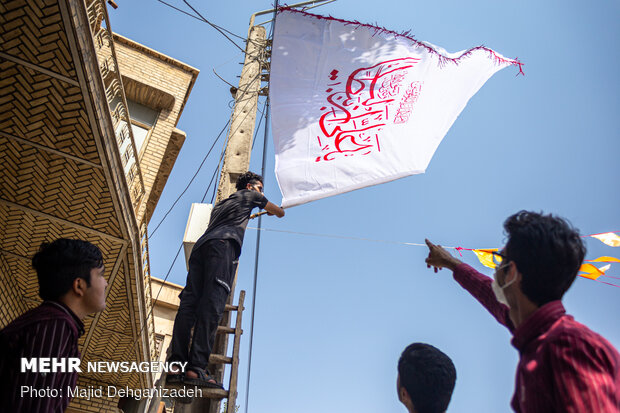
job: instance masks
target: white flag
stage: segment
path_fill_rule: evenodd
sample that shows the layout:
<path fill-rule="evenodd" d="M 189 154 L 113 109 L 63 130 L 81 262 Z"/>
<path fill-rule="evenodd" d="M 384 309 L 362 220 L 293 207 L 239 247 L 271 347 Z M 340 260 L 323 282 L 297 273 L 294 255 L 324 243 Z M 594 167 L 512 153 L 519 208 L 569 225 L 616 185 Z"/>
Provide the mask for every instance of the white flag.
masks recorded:
<path fill-rule="evenodd" d="M 282 207 L 287 207 L 424 172 L 439 144 L 468 101 L 495 72 L 509 65 L 522 66 L 519 61 L 507 59 L 487 48 L 479 47 L 452 54 L 428 43 L 372 26 L 349 22 L 283 8 L 276 18 L 270 80 L 270 99 L 273 111 L 272 124 L 276 158 L 276 174 L 283 197 Z"/>

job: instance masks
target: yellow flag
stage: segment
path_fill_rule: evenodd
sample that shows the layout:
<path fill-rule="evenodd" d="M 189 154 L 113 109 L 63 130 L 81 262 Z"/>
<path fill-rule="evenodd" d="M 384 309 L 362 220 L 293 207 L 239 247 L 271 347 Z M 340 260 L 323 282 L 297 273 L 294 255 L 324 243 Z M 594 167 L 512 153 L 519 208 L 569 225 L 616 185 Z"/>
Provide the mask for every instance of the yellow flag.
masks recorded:
<path fill-rule="evenodd" d="M 588 262 L 615 262 L 620 263 L 620 259 L 612 257 L 607 256 L 603 256 L 592 260 L 585 260 Z"/>
<path fill-rule="evenodd" d="M 608 232 L 610 233 L 605 233 L 593 235 L 590 236 L 597 239 L 598 239 L 607 245 L 614 247 L 620 247 L 620 236 L 612 232 Z"/>
<path fill-rule="evenodd" d="M 493 251 L 499 251 L 497 250 L 499 249 L 496 248 L 492 249 L 474 249 L 472 250 L 476 255 L 481 264 L 489 268 L 495 269 L 496 265 L 493 260 L 492 250 Z"/>
<path fill-rule="evenodd" d="M 595 280 L 602 275 L 604 275 L 606 271 L 610 268 L 610 264 L 607 265 L 600 268 L 595 267 L 594 265 L 585 263 L 581 265 L 579 271 L 584 273 L 577 275 L 590 279 Z"/>

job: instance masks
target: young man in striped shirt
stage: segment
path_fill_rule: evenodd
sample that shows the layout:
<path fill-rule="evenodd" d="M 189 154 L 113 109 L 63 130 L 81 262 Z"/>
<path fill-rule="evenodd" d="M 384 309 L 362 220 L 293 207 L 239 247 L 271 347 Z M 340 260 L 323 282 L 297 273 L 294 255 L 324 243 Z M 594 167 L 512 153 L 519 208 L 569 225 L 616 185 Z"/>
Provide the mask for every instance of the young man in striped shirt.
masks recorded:
<path fill-rule="evenodd" d="M 540 413 L 581 413 L 585 412 L 608 413 L 620 413 L 620 354 L 608 341 L 567 315 L 560 299 L 572 284 L 582 263 L 586 250 L 579 233 L 561 218 L 526 211 L 522 211 L 506 219 L 504 226 L 508 240 L 502 251 L 494 254 L 496 265 L 494 279 L 485 276 L 455 258 L 444 249 L 426 240 L 430 251 L 425 263 L 436 270 L 446 268 L 453 271 L 454 279 L 480 302 L 498 321 L 509 329 L 513 336 L 512 344 L 519 351 L 520 359 L 517 367 L 515 392 L 511 404 L 515 412 Z"/>
<path fill-rule="evenodd" d="M 105 293 L 107 282 L 104 276 L 103 256 L 98 247 L 86 241 L 66 239 L 58 239 L 51 243 L 43 243 L 31 262 L 37 273 L 39 285 L 39 295 L 45 302 L 25 313 L 0 330 L 0 404 L 2 411 L 50 413 L 63 412 L 71 400 L 68 388 L 75 388 L 78 373 L 69 367 L 69 360 L 79 361 L 78 339 L 84 332 L 83 319 L 89 314 L 101 311 L 105 308 Z M 39 364 L 40 360 L 65 364 L 61 367 Z M 30 360 L 30 365 L 24 368 L 22 359 Z"/>

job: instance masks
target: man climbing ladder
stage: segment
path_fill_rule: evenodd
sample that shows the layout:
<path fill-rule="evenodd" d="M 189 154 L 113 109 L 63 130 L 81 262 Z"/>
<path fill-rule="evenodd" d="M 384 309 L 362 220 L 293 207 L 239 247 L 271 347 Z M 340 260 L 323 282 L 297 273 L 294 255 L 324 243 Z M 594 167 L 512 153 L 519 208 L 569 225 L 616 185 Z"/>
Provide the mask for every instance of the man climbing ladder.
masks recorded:
<path fill-rule="evenodd" d="M 208 361 L 214 344 L 217 328 L 220 322 L 235 274 L 246 228 L 253 208 L 265 209 L 268 215 L 275 215 L 280 218 L 286 214 L 282 208 L 268 201 L 263 194 L 263 177 L 249 171 L 239 176 L 236 182 L 237 191 L 228 198 L 217 203 L 213 209 L 208 227 L 193 247 L 189 260 L 189 269 L 186 284 L 180 296 L 180 303 L 174 324 L 169 361 L 188 362 L 184 373 L 180 371 L 169 373 L 166 379 L 167 384 L 178 384 L 182 383 L 195 386 L 218 388 L 223 388 L 207 370 Z M 190 346 L 190 339 L 192 327 L 194 331 Z"/>

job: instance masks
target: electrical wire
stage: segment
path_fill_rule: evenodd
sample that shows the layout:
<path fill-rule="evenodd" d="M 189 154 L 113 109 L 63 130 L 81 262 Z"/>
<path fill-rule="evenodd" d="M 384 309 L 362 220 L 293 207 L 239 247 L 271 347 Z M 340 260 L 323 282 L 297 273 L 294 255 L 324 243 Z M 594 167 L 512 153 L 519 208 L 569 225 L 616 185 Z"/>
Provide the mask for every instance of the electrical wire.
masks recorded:
<path fill-rule="evenodd" d="M 220 164 L 224 156 L 224 152 L 222 152 L 222 153 L 219 160 L 215 170 L 212 176 L 209 184 L 201 200 L 201 203 L 204 203 L 204 201 L 214 180 L 218 173 L 220 168 Z M 213 195 L 211 200 L 211 204 L 213 204 Z M 217 187 L 214 187 L 214 195 L 215 193 L 215 188 Z"/>
<path fill-rule="evenodd" d="M 246 54 L 245 50 L 244 50 L 233 41 L 221 32 L 225 32 L 229 34 L 242 40 L 247 43 L 248 42 L 255 44 L 257 42 L 248 38 L 247 39 L 228 30 L 218 25 L 214 24 L 207 20 L 198 13 L 189 3 L 185 2 L 193 10 L 197 13 L 200 17 L 187 12 L 166 2 L 162 0 L 156 0 L 161 3 L 177 11 L 195 19 L 212 26 L 228 39 L 234 45 L 245 54 Z"/>
<path fill-rule="evenodd" d="M 175 206 L 191 185 L 195 179 L 211 152 L 217 142 L 230 123 L 230 118 L 220 132 L 207 153 L 200 164 L 198 168 L 183 191 L 181 193 L 176 199 L 172 205 L 164 215 L 153 231 L 149 234 L 149 240 L 151 239 L 157 230 L 161 225 Z"/>
<path fill-rule="evenodd" d="M 260 242 L 261 231 L 257 231 L 256 246 L 254 270 L 251 316 L 251 324 L 250 328 L 248 364 L 245 401 L 245 412 L 248 413 L 249 397 L 249 386 L 251 374 L 252 353 L 253 343 L 253 338 L 255 319 L 256 299 L 259 262 Z M 265 100 L 265 113 L 264 117 L 265 121 L 264 133 L 263 152 L 261 174 L 263 177 L 263 181 L 265 181 L 266 155 L 267 149 L 268 131 L 269 133 L 268 122 L 269 114 L 270 110 L 269 99 Z M 258 216 L 258 228 L 261 228 L 262 224 L 262 216 Z"/>
<path fill-rule="evenodd" d="M 225 32 L 242 39 L 241 37 L 219 26 L 214 24 L 209 21 L 196 10 L 187 0 L 183 0 L 185 4 L 193 10 L 204 22 L 208 24 L 215 29 L 227 39 L 236 47 L 243 53 L 245 54 L 245 50 L 238 45 L 229 37 L 225 33 Z"/>
<path fill-rule="evenodd" d="M 231 133 L 229 128 L 229 133 L 226 142 L 223 147 L 219 162 L 213 175 L 210 183 L 202 199 L 203 203 L 205 198 L 209 190 L 209 188 L 213 182 L 215 177 L 216 176 L 225 153 L 226 148 L 231 135 L 237 131 L 241 125 L 240 125 L 233 131 Z M 234 111 L 227 123 L 218 136 L 218 137 L 210 149 L 208 155 L 211 151 L 215 145 L 215 144 L 223 132 L 228 126 L 232 127 L 232 125 L 236 119 L 234 116 Z M 164 279 L 164 283 L 169 276 L 172 269 L 177 260 L 181 250 L 183 246 L 182 242 Z M 134 349 L 137 343 L 139 342 L 145 327 L 147 326 L 146 322 L 142 327 L 130 351 Z M 250 99 L 245 99 L 244 105 L 241 109 L 241 112 L 243 112 Z M 160 293 L 164 285 L 162 284 L 154 301 L 158 299 Z M 146 319 L 150 317 L 155 306 L 153 305 Z M 249 116 L 249 111 L 246 111 L 244 118 Z M 156 229 L 160 226 L 163 221 L 164 217 L 158 225 Z M 167 212 L 166 217 L 172 208 L 173 207 Z M 173 205 L 174 206 L 180 197 L 177 200 Z M 198 171 L 197 171 L 194 177 L 197 175 Z M 215 190 L 213 196 L 215 198 Z M 213 203 L 213 199 L 212 197 L 211 203 Z M 235 103 L 237 104 L 241 102 L 240 101 Z M 152 235 L 152 233 L 149 237 L 149 240 Z M 180 195 L 182 196 L 185 191 Z M 257 78 L 255 76 L 254 80 Z"/>
<path fill-rule="evenodd" d="M 156 0 L 163 4 L 182 13 L 186 15 L 202 22 L 204 21 L 200 18 L 170 4 L 162 0 Z"/>
<path fill-rule="evenodd" d="M 215 176 L 220 168 L 220 164 L 223 160 L 228 143 L 230 137 L 241 127 L 240 123 L 232 133 L 229 129 L 228 137 L 222 150 L 219 161 L 213 176 L 209 185 L 202 198 L 203 203 Z M 260 128 L 260 122 L 262 122 L 262 116 L 259 122 L 259 127 L 256 128 L 254 132 L 253 143 L 256 138 L 258 132 Z M 212 205 L 215 198 L 216 191 L 216 187 L 214 187 L 214 191 L 210 201 Z M 245 105 L 249 103 L 250 98 L 245 99 L 245 104 L 241 109 L 241 113 L 245 109 Z M 243 121 L 249 115 L 249 111 L 245 111 L 247 112 L 242 120 Z M 234 117 L 231 121 L 231 126 L 234 121 Z M 238 104 L 244 101 L 239 101 L 235 103 Z M 255 76 L 254 80 L 257 78 Z"/>
<path fill-rule="evenodd" d="M 231 133 L 229 129 L 229 133 L 226 141 L 223 147 L 218 164 L 213 174 L 210 182 L 205 193 L 202 198 L 201 202 L 203 202 L 216 176 L 224 156 L 227 145 L 231 135 L 236 132 L 236 130 Z M 182 242 L 177 252 L 164 279 L 164 283 L 169 276 L 173 267 L 177 260 L 181 250 L 183 246 Z M 220 132 L 216 140 L 210 149 L 208 155 L 211 151 L 215 145 L 215 144 L 221 135 L 226 129 L 229 125 L 233 125 L 232 124 L 235 119 L 231 114 L 231 119 L 229 119 L 224 128 Z M 138 336 L 130 350 L 131 351 L 139 341 L 145 328 L 148 324 L 144 324 L 139 333 Z M 153 302 L 157 301 L 158 297 L 161 292 L 163 287 L 163 282 L 158 292 L 158 293 Z M 151 315 L 154 308 L 154 304 L 146 318 L 147 320 Z M 247 117 L 249 115 L 249 111 L 245 116 Z M 213 199 L 212 197 L 211 203 L 213 203 Z M 213 195 L 215 197 L 215 191 Z M 161 225 L 161 221 L 158 226 Z M 172 208 L 168 211 L 169 213 Z M 195 177 L 198 171 L 194 176 Z M 203 162 L 204 164 L 204 159 Z M 215 185 L 214 188 L 215 190 Z M 175 203 L 176 205 L 176 200 Z M 173 206 L 174 208 L 174 203 Z M 162 221 L 163 223 L 163 218 Z M 149 238 L 150 240 L 150 235 Z"/>
<path fill-rule="evenodd" d="M 255 318 L 257 287 L 259 262 L 260 240 L 261 230 L 257 231 L 255 260 L 253 284 L 253 291 L 250 332 L 248 356 L 248 363 L 245 400 L 245 413 L 248 413 L 249 405 L 250 384 L 251 376 L 251 368 L 253 348 L 253 341 Z M 261 174 L 265 180 L 266 157 L 267 151 L 267 145 L 269 130 L 269 118 L 270 112 L 269 97 L 267 97 L 264 106 L 264 117 L 265 121 L 264 132 L 263 153 L 261 170 Z M 278 7 L 278 0 L 275 1 L 273 22 L 271 26 L 269 37 L 273 42 L 273 33 L 276 22 L 276 18 Z M 262 228 L 262 216 L 258 216 L 258 229 Z"/>
<path fill-rule="evenodd" d="M 208 24 L 219 32 L 234 45 L 244 53 L 246 52 L 231 39 L 224 33 L 226 33 L 245 41 L 246 39 L 222 27 L 211 22 L 202 16 L 189 2 L 184 0 L 184 3 L 194 11 L 198 16 L 192 14 L 185 11 L 162 0 L 156 0 L 159 2 L 177 11 L 195 19 L 203 22 Z"/>
<path fill-rule="evenodd" d="M 164 278 L 162 283 L 156 296 L 152 301 L 151 309 L 145 319 L 147 321 L 143 325 L 137 337 L 132 346 L 129 350 L 129 353 L 131 353 L 142 336 L 142 334 L 147 326 L 148 325 L 148 321 L 152 314 L 155 307 L 155 302 L 157 301 L 165 283 L 167 280 L 171 272 L 183 246 L 183 243 L 181 243 L 171 264 Z"/>
<path fill-rule="evenodd" d="M 149 313 L 146 318 L 147 321 L 152 313 L 155 307 L 154 303 L 156 302 L 163 288 L 164 283 L 168 278 L 177 260 L 181 250 L 183 246 L 182 242 L 163 280 L 163 282 L 154 300 Z M 219 169 L 219 166 L 223 158 L 228 141 L 228 137 L 217 165 L 206 192 L 201 201 L 203 203 L 205 198 L 210 186 L 211 186 L 217 173 Z M 145 327 L 148 325 L 145 323 L 141 329 L 139 334 L 130 350 L 131 351 L 139 341 Z M 231 122 L 230 118 L 224 129 L 220 133 L 220 135 Z"/>
<path fill-rule="evenodd" d="M 195 179 L 215 145 L 220 138 L 222 134 L 230 124 L 231 126 L 235 119 L 232 115 L 231 117 L 220 132 L 208 152 L 203 159 L 199 167 L 196 171 L 194 175 L 190 180 L 186 187 L 182 192 L 177 198 L 161 220 L 157 225 L 153 231 L 149 235 L 149 240 L 150 240 L 178 202 L 188 189 Z M 243 102 L 245 103 L 244 108 L 243 106 L 242 111 L 249 102 L 248 101 L 253 97 L 249 97 L 241 101 L 236 102 L 236 104 Z M 224 146 L 224 150 L 228 144 L 228 140 L 233 133 L 240 127 L 240 125 L 231 133 L 229 133 L 226 142 Z M 253 79 L 251 83 L 261 74 L 259 72 Z M 244 118 L 250 115 L 248 110 L 244 117 Z M 219 168 L 219 161 L 216 169 L 216 173 Z M 223 156 L 224 151 L 222 151 L 222 157 L 220 157 L 220 163 Z M 203 202 L 206 196 L 206 192 L 202 199 Z M 207 193 L 211 184 L 211 182 L 207 189 Z"/>
<path fill-rule="evenodd" d="M 229 85 L 231 88 L 235 88 L 236 90 L 236 87 L 232 84 L 227 81 L 222 77 L 215 71 L 215 68 L 212 68 L 213 73 L 221 80 L 225 83 Z"/>
<path fill-rule="evenodd" d="M 259 123 L 256 129 L 256 131 L 253 138 L 251 147 L 253 150 L 258 133 L 257 133 L 261 126 L 264 118 L 266 119 L 265 112 L 265 108 L 267 104 L 268 100 L 267 98 L 263 104 L 263 110 L 261 111 L 257 108 L 261 113 L 261 117 L 259 119 Z M 264 178 L 264 171 L 263 170 L 261 174 Z"/>
<path fill-rule="evenodd" d="M 200 19 L 206 23 L 211 24 L 214 28 L 218 28 L 227 33 L 244 41 L 247 39 L 230 31 L 220 26 L 211 23 L 207 20 L 187 2 L 189 1 L 184 1 L 195 13 L 199 15 Z"/>

